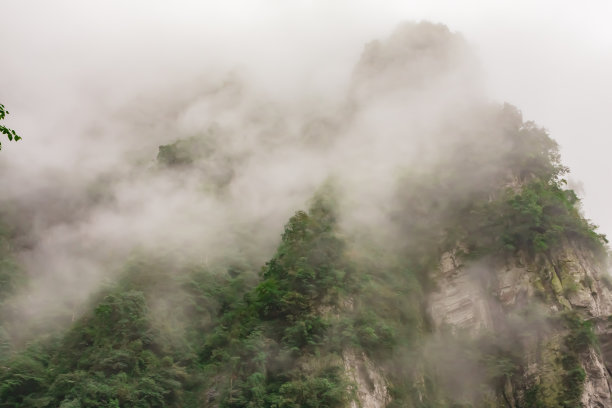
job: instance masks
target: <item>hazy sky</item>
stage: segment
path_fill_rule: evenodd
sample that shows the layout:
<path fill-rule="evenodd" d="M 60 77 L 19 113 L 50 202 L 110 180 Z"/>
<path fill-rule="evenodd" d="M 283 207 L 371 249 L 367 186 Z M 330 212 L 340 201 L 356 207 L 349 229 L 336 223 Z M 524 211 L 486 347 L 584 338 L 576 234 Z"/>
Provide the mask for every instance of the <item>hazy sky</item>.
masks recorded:
<path fill-rule="evenodd" d="M 28 144 L 44 144 L 47 154 L 35 159 L 43 161 L 65 160 L 68 139 L 59 137 L 64 127 L 71 127 L 73 121 L 106 120 L 95 115 L 147 92 L 151 87 L 169 89 L 190 78 L 234 68 L 245 68 L 257 79 L 256 83 L 281 98 L 306 84 L 314 91 L 345 86 L 350 71 L 367 41 L 386 36 L 403 20 L 429 20 L 443 23 L 466 36 L 480 58 L 491 99 L 516 104 L 527 118 L 545 127 L 561 145 L 564 162 L 572 168 L 571 179 L 583 184 L 585 214 L 612 236 L 612 215 L 607 211 L 612 202 L 608 179 L 612 172 L 612 163 L 608 159 L 612 118 L 612 2 L 602 1 L 374 1 L 337 0 L 323 1 L 111 1 L 4 1 L 0 2 L 2 17 L 0 28 L 3 58 L 0 68 L 0 101 L 12 112 L 6 123 L 25 136 L 20 145 L 5 144 L 1 154 L 27 158 Z"/>

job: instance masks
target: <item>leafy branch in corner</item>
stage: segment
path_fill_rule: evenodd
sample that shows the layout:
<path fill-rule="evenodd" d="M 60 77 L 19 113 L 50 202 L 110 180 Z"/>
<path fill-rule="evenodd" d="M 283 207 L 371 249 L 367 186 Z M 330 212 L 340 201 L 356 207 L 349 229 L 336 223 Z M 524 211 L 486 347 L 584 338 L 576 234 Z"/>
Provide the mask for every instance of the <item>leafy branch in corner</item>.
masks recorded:
<path fill-rule="evenodd" d="M 2 125 L 0 125 L 0 133 L 4 134 L 8 137 L 9 141 L 13 141 L 13 140 L 17 141 L 21 140 L 21 138 L 15 131 L 15 130 L 8 128 Z M 7 114 L 8 116 L 9 112 L 5 109 L 4 105 L 0 104 L 0 120 L 4 119 Z M 0 151 L 2 147 L 1 141 L 0 144 Z"/>

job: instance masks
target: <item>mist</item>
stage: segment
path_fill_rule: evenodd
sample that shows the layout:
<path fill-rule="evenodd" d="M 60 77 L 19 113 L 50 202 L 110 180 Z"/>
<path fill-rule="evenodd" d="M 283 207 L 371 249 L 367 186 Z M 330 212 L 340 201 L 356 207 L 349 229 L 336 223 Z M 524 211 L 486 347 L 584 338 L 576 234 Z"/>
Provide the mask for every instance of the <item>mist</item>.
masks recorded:
<path fill-rule="evenodd" d="M 6 24 L 0 29 L 5 40 L 0 99 L 12 111 L 6 122 L 24 137 L 23 141 L 5 146 L 0 157 L 3 215 L 18 236 L 18 257 L 31 279 L 20 309 L 35 317 L 58 302 L 79 304 L 115 274 L 136 251 L 208 265 L 222 264 L 241 259 L 250 265 L 261 265 L 272 255 L 284 223 L 298 209 L 306 207 L 313 194 L 327 181 L 341 186 L 342 226 L 350 234 L 376 234 L 391 243 L 394 228 L 388 217 L 401 175 L 426 170 L 445 160 L 460 161 L 453 148 L 467 135 L 493 131 L 485 124 L 496 101 L 519 102 L 527 117 L 535 116 L 553 131 L 567 122 L 567 114 L 557 116 L 529 101 L 541 94 L 524 72 L 531 65 L 508 61 L 507 54 L 518 56 L 536 51 L 507 41 L 512 32 L 499 27 L 492 38 L 487 34 L 503 12 L 471 4 L 483 12 L 482 17 L 451 17 L 449 3 L 404 10 L 396 3 L 384 10 L 373 4 L 340 2 L 312 8 L 307 3 L 235 2 L 204 6 L 191 1 L 172 8 L 160 2 L 132 2 L 127 8 L 114 2 L 92 5 L 67 1 L 54 3 L 8 2 L 5 6 Z M 194 137 L 203 156 L 188 166 L 165 167 L 156 160 L 159 146 Z M 584 177 L 587 212 L 606 228 L 610 221 L 596 208 L 604 202 L 594 185 L 602 171 L 591 179 Z M 605 124 L 586 117 L 579 121 L 595 136 L 601 135 Z M 564 153 L 576 146 L 588 145 L 581 132 L 581 140 L 559 138 Z M 464 180 L 466 192 L 478 190 L 483 182 L 476 173 Z M 599 159 L 590 160 L 583 169 L 569 154 L 571 167 L 581 176 Z M 510 21 L 534 27 L 536 22 L 512 15 Z M 602 55 L 595 49 L 584 51 L 585 62 Z M 555 46 L 547 30 L 541 46 Z M 557 54 L 541 57 L 553 65 Z M 551 34 L 558 30 L 558 22 L 550 22 Z M 423 17 L 437 22 L 417 24 Z M 604 46 L 606 32 L 597 33 Z M 541 86 L 557 87 L 551 79 Z M 507 73 L 516 65 L 516 77 Z M 594 155 L 605 149 L 589 150 Z"/>
<path fill-rule="evenodd" d="M 137 402 L 154 406 L 298 406 L 311 400 L 326 406 L 418 406 L 446 404 L 552 406 L 609 400 L 608 363 L 596 337 L 611 334 L 612 282 L 606 272 L 607 241 L 601 234 L 612 230 L 608 207 L 606 134 L 612 127 L 607 111 L 612 93 L 612 33 L 604 17 L 610 6 L 595 1 L 578 9 L 552 2 L 402 2 L 340 1 L 316 4 L 301 1 L 143 2 L 89 4 L 68 0 L 56 2 L 8 1 L 3 6 L 3 63 L 0 69 L 0 101 L 11 113 L 3 122 L 24 138 L 17 143 L 4 140 L 0 154 L 0 378 L 0 400 L 17 403 L 131 406 Z"/>

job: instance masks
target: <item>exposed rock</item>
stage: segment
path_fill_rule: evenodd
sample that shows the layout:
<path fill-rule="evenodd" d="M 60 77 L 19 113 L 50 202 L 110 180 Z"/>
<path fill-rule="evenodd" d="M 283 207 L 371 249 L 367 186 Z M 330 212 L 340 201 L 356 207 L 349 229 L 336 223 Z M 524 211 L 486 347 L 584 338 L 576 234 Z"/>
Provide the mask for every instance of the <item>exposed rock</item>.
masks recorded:
<path fill-rule="evenodd" d="M 582 397 L 582 403 L 585 408 L 605 408 L 612 407 L 612 394 L 610 386 L 610 377 L 605 366 L 601 355 L 592 348 L 590 348 L 588 354 L 583 361 L 583 365 L 586 375 L 586 380 L 584 386 L 584 391 Z"/>
<path fill-rule="evenodd" d="M 471 329 L 478 330 L 483 328 L 492 327 L 491 318 L 487 301 L 482 292 L 483 290 L 479 283 L 474 280 L 465 269 L 459 266 L 454 253 L 448 252 L 443 255 L 440 263 L 441 277 L 438 283 L 438 290 L 432 294 L 430 301 L 430 315 L 437 328 L 447 324 L 452 328 Z"/>
<path fill-rule="evenodd" d="M 377 369 L 369 358 L 363 352 L 358 353 L 353 350 L 345 350 L 343 353 L 343 360 L 346 373 L 356 386 L 356 395 L 357 401 L 351 401 L 351 408 L 384 408 L 391 400 L 385 380 L 380 370 Z"/>
<path fill-rule="evenodd" d="M 554 312 L 571 309 L 576 310 L 585 318 L 595 320 L 601 348 L 591 347 L 581 355 L 581 363 L 586 375 L 581 401 L 585 408 L 612 408 L 612 321 L 608 320 L 612 312 L 612 292 L 601 278 L 603 271 L 592 252 L 566 242 L 560 249 L 548 256 L 529 261 L 517 257 L 508 265 L 461 266 L 453 251 L 442 254 L 440 262 L 440 275 L 436 282 L 439 289 L 430 296 L 428 309 L 435 327 L 440 328 L 446 326 L 476 335 L 484 329 L 496 330 L 495 325 L 503 325 L 504 316 L 499 315 L 524 308 L 531 304 L 542 304 Z M 517 383 L 523 384 L 523 388 L 538 385 L 543 389 L 542 399 L 553 401 L 560 393 L 559 383 L 562 370 L 558 365 L 563 355 L 563 349 L 558 343 L 543 345 L 534 342 L 525 349 L 525 365 L 522 376 Z M 512 384 L 506 383 L 503 392 L 506 402 L 512 406 L 525 397 L 523 391 L 515 391 Z M 560 339 L 567 334 L 558 330 L 555 338 Z M 486 269 L 485 274 L 478 269 Z"/>
<path fill-rule="evenodd" d="M 515 266 L 511 266 L 503 273 L 498 276 L 498 297 L 503 306 L 509 307 L 514 306 L 521 297 L 520 295 L 533 296 L 533 291 L 529 272 L 524 268 L 520 268 Z"/>
<path fill-rule="evenodd" d="M 612 317 L 597 319 L 595 326 L 598 337 L 600 349 L 606 369 L 609 375 L 612 376 Z"/>
<path fill-rule="evenodd" d="M 592 317 L 596 317 L 609 316 L 612 312 L 612 293 L 601 280 L 601 276 L 604 271 L 599 267 L 599 263 L 589 251 L 567 244 L 552 258 L 557 260 L 557 266 L 556 270 L 560 273 L 565 296 L 572 306 L 583 309 Z"/>

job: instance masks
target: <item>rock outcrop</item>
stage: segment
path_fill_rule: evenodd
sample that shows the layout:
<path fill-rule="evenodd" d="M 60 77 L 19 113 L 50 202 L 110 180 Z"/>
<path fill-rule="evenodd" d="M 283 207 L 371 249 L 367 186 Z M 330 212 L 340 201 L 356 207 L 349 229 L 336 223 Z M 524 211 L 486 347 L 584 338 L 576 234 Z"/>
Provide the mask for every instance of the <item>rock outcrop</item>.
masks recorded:
<path fill-rule="evenodd" d="M 352 408 L 384 408 L 391 400 L 385 379 L 382 373 L 364 353 L 358 353 L 353 350 L 346 350 L 343 354 L 343 359 L 345 371 L 348 376 L 355 386 L 356 395 L 350 406 Z"/>
<path fill-rule="evenodd" d="M 440 274 L 437 280 L 437 290 L 429 296 L 429 312 L 437 330 L 449 326 L 454 330 L 469 331 L 474 337 L 485 331 L 496 333 L 509 323 L 507 316 L 529 307 L 546 308 L 551 315 L 574 311 L 585 321 L 593 323 L 599 342 L 579 353 L 579 363 L 585 373 L 581 401 L 584 408 L 612 408 L 612 295 L 604 270 L 593 254 L 577 245 L 567 242 L 558 250 L 531 260 L 516 258 L 503 265 L 494 263 L 473 265 L 462 265 L 453 251 L 443 254 L 440 263 Z M 564 391 L 555 382 L 562 383 L 560 364 L 566 353 L 562 340 L 568 335 L 566 328 L 551 325 L 545 338 L 524 345 L 524 367 L 520 376 L 507 383 L 505 395 L 506 405 L 510 407 L 523 407 L 527 389 L 547 388 L 545 392 L 552 398 Z"/>

